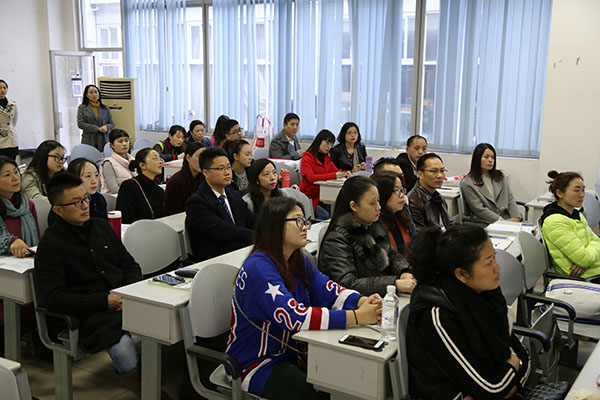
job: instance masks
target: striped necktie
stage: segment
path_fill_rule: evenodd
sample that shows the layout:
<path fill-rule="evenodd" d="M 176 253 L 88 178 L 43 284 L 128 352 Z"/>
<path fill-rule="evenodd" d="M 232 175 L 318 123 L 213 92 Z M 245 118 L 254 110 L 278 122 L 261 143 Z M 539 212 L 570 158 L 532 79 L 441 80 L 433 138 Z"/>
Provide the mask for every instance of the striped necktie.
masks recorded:
<path fill-rule="evenodd" d="M 226 212 L 234 224 L 235 224 L 235 221 L 227 204 L 225 200 L 225 195 L 223 194 L 219 196 L 218 200 L 220 201 L 224 208 Z"/>

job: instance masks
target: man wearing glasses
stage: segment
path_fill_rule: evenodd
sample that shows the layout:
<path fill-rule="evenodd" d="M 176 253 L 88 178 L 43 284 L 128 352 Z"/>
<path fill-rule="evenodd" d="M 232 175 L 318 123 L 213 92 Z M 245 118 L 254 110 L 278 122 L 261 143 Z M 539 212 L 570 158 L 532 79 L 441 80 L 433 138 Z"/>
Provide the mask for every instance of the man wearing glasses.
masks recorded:
<path fill-rule="evenodd" d="M 79 344 L 85 352 L 94 353 L 103 350 L 107 351 L 124 386 L 139 394 L 140 383 L 138 350 L 130 334 L 122 330 L 122 306 L 121 297 L 109 292 L 114 289 L 143 279 L 140 267 L 122 244 L 121 240 L 105 219 L 90 218 L 90 198 L 80 178 L 66 172 L 61 172 L 50 179 L 47 187 L 48 197 L 58 218 L 47 230 L 39 243 L 35 259 L 34 277 L 41 304 L 51 312 L 76 316 L 79 321 Z"/>
<path fill-rule="evenodd" d="M 442 187 L 447 171 L 444 167 L 442 159 L 436 153 L 428 153 L 420 157 L 417 162 L 418 180 L 413 188 L 408 194 L 410 211 L 417 230 L 426 227 L 436 227 L 444 230 L 452 226 L 454 222 L 448 214 L 448 208 L 446 203 L 437 190 Z"/>
<path fill-rule="evenodd" d="M 202 261 L 233 251 L 251 244 L 256 215 L 250 211 L 240 195 L 236 190 L 229 187 L 232 180 L 232 168 L 227 154 L 222 148 L 210 147 L 203 151 L 199 157 L 199 164 L 205 179 L 196 192 L 186 201 L 186 228 L 189 232 L 192 250 L 196 261 Z"/>

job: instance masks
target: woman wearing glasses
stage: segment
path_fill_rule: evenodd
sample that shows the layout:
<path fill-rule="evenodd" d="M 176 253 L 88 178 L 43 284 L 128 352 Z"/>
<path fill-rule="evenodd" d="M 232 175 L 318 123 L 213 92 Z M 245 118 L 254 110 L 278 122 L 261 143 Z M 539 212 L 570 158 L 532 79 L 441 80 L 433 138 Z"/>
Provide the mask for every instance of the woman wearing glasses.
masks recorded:
<path fill-rule="evenodd" d="M 122 222 L 126 224 L 131 224 L 136 221 L 142 219 L 156 219 L 164 216 L 164 190 L 156 183 L 156 177 L 162 173 L 162 161 L 157 152 L 151 149 L 147 148 L 138 151 L 134 160 L 128 165 L 131 171 L 136 170 L 138 175 L 135 177 L 126 181 L 122 184 L 117 197 L 116 209 L 122 212 Z"/>
<path fill-rule="evenodd" d="M 50 178 L 63 169 L 65 158 L 64 148 L 59 142 L 52 140 L 46 140 L 39 145 L 30 164 L 22 176 L 22 193 L 29 199 L 43 198 L 47 200 L 46 186 Z"/>
<path fill-rule="evenodd" d="M 356 290 L 365 295 L 376 293 L 384 296 L 388 285 L 395 285 L 398 291 L 410 293 L 416 284 L 408 269 L 408 263 L 404 257 L 390 245 L 384 226 L 379 220 L 381 209 L 378 190 L 375 182 L 367 177 L 355 176 L 345 182 L 336 200 L 331 221 L 320 246 L 318 266 L 321 271 L 344 286 Z"/>
<path fill-rule="evenodd" d="M 337 138 L 338 144 L 332 148 L 330 154 L 333 162 L 338 169 L 353 172 L 364 171 L 366 167 L 365 160 L 367 156 L 365 145 L 361 141 L 361 136 L 358 126 L 353 122 L 348 122 L 343 125 Z"/>
<path fill-rule="evenodd" d="M 487 143 L 480 143 L 475 147 L 472 157 L 470 170 L 466 177 L 460 182 L 460 189 L 465 201 L 465 214 L 474 216 L 489 223 L 495 222 L 499 220 L 505 220 L 518 222 L 522 220 L 521 216 L 506 177 L 500 170 L 496 169 L 496 152 L 493 146 Z"/>
<path fill-rule="evenodd" d="M 272 399 L 312 399 L 329 398 L 326 394 L 317 392 L 312 385 L 306 382 L 306 372 L 299 366 L 306 355 L 291 335 L 297 331 L 311 329 L 341 329 L 359 324 L 374 324 L 380 320 L 380 297 L 375 295 L 368 298 L 342 287 L 319 272 L 303 254 L 301 249 L 307 244 L 307 228 L 310 223 L 306 219 L 299 203 L 288 197 L 279 197 L 267 201 L 263 206 L 257 220 L 255 243 L 250 255 L 243 264 L 237 276 L 234 289 L 231 331 L 226 352 L 240 361 L 243 371 L 242 388 L 255 395 Z"/>

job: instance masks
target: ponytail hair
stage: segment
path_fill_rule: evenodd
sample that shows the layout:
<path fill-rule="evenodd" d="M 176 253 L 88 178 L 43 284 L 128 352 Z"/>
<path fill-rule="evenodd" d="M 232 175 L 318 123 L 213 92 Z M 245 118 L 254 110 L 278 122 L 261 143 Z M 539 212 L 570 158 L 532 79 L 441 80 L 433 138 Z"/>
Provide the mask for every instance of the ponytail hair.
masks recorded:
<path fill-rule="evenodd" d="M 548 190 L 552 193 L 556 200 L 559 200 L 557 193 L 558 189 L 559 190 L 564 193 L 572 180 L 579 179 L 583 180 L 582 176 L 576 172 L 565 172 L 559 173 L 555 170 L 552 170 L 547 173 L 547 175 L 551 180 L 546 182 L 550 185 Z"/>
<path fill-rule="evenodd" d="M 140 149 L 135 155 L 135 158 L 129 164 L 129 170 L 133 172 L 133 171 L 137 171 L 138 175 L 142 173 L 142 170 L 140 165 L 141 163 L 145 163 L 145 161 L 149 152 L 154 150 L 151 148 L 142 148 L 144 149 Z"/>
<path fill-rule="evenodd" d="M 454 277 L 454 272 L 458 267 L 470 274 L 474 263 L 479 259 L 482 248 L 489 238 L 487 233 L 483 228 L 475 226 L 453 226 L 443 233 L 437 228 L 427 228 L 422 230 L 411 240 L 408 260 L 413 269 L 415 277 L 419 283 L 428 284 L 435 284 L 440 277 Z"/>

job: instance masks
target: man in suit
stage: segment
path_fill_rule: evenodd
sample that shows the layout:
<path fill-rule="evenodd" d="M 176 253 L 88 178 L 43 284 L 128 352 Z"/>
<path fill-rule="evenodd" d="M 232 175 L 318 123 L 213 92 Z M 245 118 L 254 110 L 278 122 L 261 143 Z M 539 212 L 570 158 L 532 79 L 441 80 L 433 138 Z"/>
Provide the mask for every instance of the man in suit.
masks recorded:
<path fill-rule="evenodd" d="M 398 155 L 396 159 L 400 165 L 403 172 L 406 183 L 406 188 L 409 192 L 418 180 L 418 173 L 417 164 L 420 157 L 427 153 L 427 141 L 425 137 L 418 135 L 410 136 L 407 141 L 406 152 Z"/>
<path fill-rule="evenodd" d="M 293 113 L 288 113 L 284 118 L 284 127 L 273 140 L 270 145 L 269 152 L 269 156 L 272 158 L 300 160 L 304 152 L 301 148 L 297 137 L 297 133 L 299 129 L 299 118 L 297 114 Z"/>
<path fill-rule="evenodd" d="M 228 187 L 232 180 L 232 169 L 227 154 L 223 149 L 216 147 L 209 147 L 199 155 L 199 164 L 205 179 L 198 189 L 186 202 L 186 227 L 190 234 L 191 245 L 195 261 L 202 261 L 251 245 L 255 220 L 255 216 L 249 209 L 239 193 L 234 189 Z"/>

